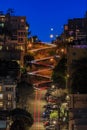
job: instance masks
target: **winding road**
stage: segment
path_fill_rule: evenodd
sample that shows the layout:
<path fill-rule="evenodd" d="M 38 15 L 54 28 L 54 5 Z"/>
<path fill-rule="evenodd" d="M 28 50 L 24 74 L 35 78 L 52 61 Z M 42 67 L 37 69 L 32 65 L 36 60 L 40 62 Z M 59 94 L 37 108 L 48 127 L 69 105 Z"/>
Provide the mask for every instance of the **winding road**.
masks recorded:
<path fill-rule="evenodd" d="M 51 76 L 52 75 L 48 75 L 45 73 L 45 75 L 42 73 L 49 71 L 52 71 L 54 67 L 54 65 L 47 64 L 46 61 L 51 59 L 52 58 L 60 58 L 60 56 L 59 55 L 55 55 L 53 56 L 49 56 L 44 58 L 36 59 L 30 62 L 33 64 L 35 64 L 40 67 L 41 66 L 43 66 L 43 69 L 39 69 L 35 71 L 30 72 L 26 73 L 31 76 L 43 77 L 42 78 L 44 79 L 42 80 L 41 78 L 41 81 L 39 81 L 33 84 L 35 91 L 35 97 L 33 103 L 34 101 L 33 106 L 33 111 L 34 123 L 31 129 L 29 130 L 45 130 L 45 129 L 42 122 L 42 117 L 41 117 L 43 110 L 43 105 L 47 104 L 46 103 L 43 99 L 44 98 L 44 94 L 46 93 L 47 82 L 48 84 L 51 83 L 52 83 Z M 56 46 L 57 45 L 49 44 L 48 43 L 48 47 L 44 47 L 40 49 L 41 48 L 37 49 L 35 49 L 29 50 L 32 52 L 43 51 L 47 49 L 53 48 L 53 50 Z M 44 62 L 45 63 L 40 63 L 40 62 Z M 43 86 L 44 83 L 44 87 L 40 87 Z"/>

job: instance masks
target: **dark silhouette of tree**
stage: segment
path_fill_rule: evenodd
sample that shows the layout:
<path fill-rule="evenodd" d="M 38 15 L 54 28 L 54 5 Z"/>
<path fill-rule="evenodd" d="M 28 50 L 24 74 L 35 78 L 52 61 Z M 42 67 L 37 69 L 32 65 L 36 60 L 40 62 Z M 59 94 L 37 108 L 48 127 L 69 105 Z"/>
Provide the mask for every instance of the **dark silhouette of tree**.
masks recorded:
<path fill-rule="evenodd" d="M 33 98 L 34 90 L 32 84 L 30 84 L 25 81 L 22 81 L 18 83 L 17 86 L 17 105 L 21 107 L 22 109 L 23 107 L 27 109 L 26 107 L 27 105 L 27 101 L 29 103 L 30 98 Z M 28 103 L 28 105 L 29 105 L 29 104 Z"/>
<path fill-rule="evenodd" d="M 27 68 L 29 65 L 31 69 L 32 68 L 32 64 L 31 61 L 34 60 L 34 56 L 31 54 L 26 54 L 24 57 L 24 64 Z"/>
<path fill-rule="evenodd" d="M 23 120 L 16 119 L 12 124 L 10 128 L 10 130 L 26 130 L 26 128 L 24 124 Z"/>
<path fill-rule="evenodd" d="M 8 15 L 13 16 L 15 11 L 14 10 L 13 8 L 8 8 L 7 12 L 5 13 Z"/>
<path fill-rule="evenodd" d="M 29 41 L 34 43 L 38 42 L 42 42 L 41 41 L 38 37 L 37 35 L 33 35 L 35 36 L 30 36 L 29 39 Z"/>
<path fill-rule="evenodd" d="M 12 61 L 0 60 L 0 76 L 10 76 L 15 79 L 19 76 L 20 72 L 20 66 L 16 61 Z"/>
<path fill-rule="evenodd" d="M 66 84 L 66 72 L 67 66 L 66 65 L 67 61 L 65 57 L 63 57 L 55 67 L 53 71 L 52 78 L 54 83 L 57 83 L 60 88 L 65 88 Z"/>
<path fill-rule="evenodd" d="M 32 115 L 27 111 L 23 109 L 17 108 L 15 109 L 13 109 L 13 110 L 9 112 L 9 116 L 10 116 L 13 122 L 11 126 L 10 130 L 26 130 L 27 127 L 31 127 L 34 121 Z"/>

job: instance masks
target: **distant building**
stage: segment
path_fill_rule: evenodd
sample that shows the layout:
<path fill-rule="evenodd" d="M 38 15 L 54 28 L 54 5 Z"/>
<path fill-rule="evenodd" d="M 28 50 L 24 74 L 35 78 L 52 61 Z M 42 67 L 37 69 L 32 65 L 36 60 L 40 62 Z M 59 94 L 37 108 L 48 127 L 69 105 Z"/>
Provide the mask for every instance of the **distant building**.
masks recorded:
<path fill-rule="evenodd" d="M 12 110 L 12 109 L 16 108 L 16 85 L 17 85 L 15 81 L 14 81 L 9 77 L 8 76 L 5 80 L 5 78 L 1 78 L 0 81 L 0 110 Z"/>
<path fill-rule="evenodd" d="M 86 39 L 87 41 L 87 17 L 83 17 L 85 18 L 78 18 L 70 19 L 68 20 L 68 24 L 64 25 L 64 31 L 65 39 L 68 40 L 73 40 L 82 39 Z"/>
<path fill-rule="evenodd" d="M 2 44 L 3 46 L 4 42 L 7 44 L 12 44 L 16 45 L 14 44 L 20 45 L 24 45 L 24 44 L 26 41 L 28 28 L 26 22 L 26 17 L 24 16 L 12 16 L 7 14 L 5 15 L 0 15 L 0 36 L 2 36 L 2 38 L 0 40 L 0 44 Z M 3 33 L 5 35 L 3 38 Z M 6 39 L 4 39 L 5 36 Z"/>
<path fill-rule="evenodd" d="M 14 54 L 12 54 L 14 56 L 12 57 L 14 61 L 15 60 L 15 56 L 16 54 L 16 58 L 18 58 L 19 61 L 20 59 L 23 60 L 23 53 L 25 52 L 26 48 L 27 41 L 28 31 L 28 25 L 26 21 L 26 17 L 24 16 L 15 16 L 8 14 L 2 15 L 4 14 L 0 14 L 0 50 L 2 54 L 3 52 L 7 54 L 9 58 L 12 55 L 9 53 L 7 53 L 11 51 L 10 50 L 12 51 L 13 49 L 13 53 L 16 53 Z M 19 53 L 21 54 L 21 57 L 18 57 L 19 55 Z M 21 52 L 19 52 L 17 51 L 20 51 L 21 49 Z"/>

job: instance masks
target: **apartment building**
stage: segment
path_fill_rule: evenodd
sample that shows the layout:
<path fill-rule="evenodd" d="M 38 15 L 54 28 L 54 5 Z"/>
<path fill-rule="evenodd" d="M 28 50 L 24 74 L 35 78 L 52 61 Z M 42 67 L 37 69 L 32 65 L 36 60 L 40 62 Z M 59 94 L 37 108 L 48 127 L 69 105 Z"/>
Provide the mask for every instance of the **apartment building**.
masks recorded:
<path fill-rule="evenodd" d="M 10 78 L 12 77 L 9 77 L 5 78 L 0 78 L 0 110 L 11 110 L 15 108 L 16 108 L 16 85 L 17 85 L 15 81 L 12 79 Z"/>
<path fill-rule="evenodd" d="M 87 119 L 86 121 L 87 117 L 87 94 L 78 94 L 80 93 L 74 94 L 72 93 L 69 95 L 70 99 L 68 103 L 69 107 L 69 130 L 82 130 L 82 129 L 86 130 L 87 128 Z M 78 60 L 83 58 L 87 58 L 87 43 L 85 44 L 86 43 L 80 40 L 80 44 L 78 43 L 78 39 L 75 43 L 74 41 L 74 44 L 70 45 L 69 47 L 68 45 L 67 54 L 67 69 L 69 76 L 67 83 L 68 82 L 69 91 L 71 89 L 72 79 L 73 81 L 72 77 L 72 74 L 74 70 L 74 68 L 72 68 L 72 64 L 75 64 Z M 84 88 L 85 87 L 87 86 L 85 86 L 80 86 Z"/>
<path fill-rule="evenodd" d="M 8 44 L 16 44 L 21 45 L 25 43 L 27 36 L 28 31 L 28 27 L 26 21 L 26 17 L 24 16 L 12 16 L 8 14 L 4 15 L 0 15 L 0 35 L 1 37 L 3 33 L 4 34 L 6 39 L 2 39 L 2 41 L 0 41 L 1 44 L 4 44 L 3 41 L 6 40 L 5 43 Z"/>
<path fill-rule="evenodd" d="M 23 60 L 23 56 L 26 50 L 27 41 L 28 31 L 28 25 L 26 21 L 26 17 L 24 16 L 13 16 L 13 15 L 11 16 L 10 14 L 6 14 L 4 15 L 0 15 L 0 52 L 2 57 L 6 57 L 4 56 L 2 56 L 6 53 L 6 55 L 9 55 L 7 56 L 14 60 L 18 58 L 19 62 L 21 60 Z M 13 51 L 13 53 L 11 52 L 10 54 L 10 51 Z M 20 53 L 20 57 L 19 55 Z M 4 51 L 4 54 L 3 53 Z"/>
<path fill-rule="evenodd" d="M 64 26 L 64 35 L 66 39 L 66 40 L 70 41 L 80 39 L 87 39 L 87 17 L 83 17 L 85 18 L 79 18 L 69 19 L 67 24 L 65 25 Z"/>

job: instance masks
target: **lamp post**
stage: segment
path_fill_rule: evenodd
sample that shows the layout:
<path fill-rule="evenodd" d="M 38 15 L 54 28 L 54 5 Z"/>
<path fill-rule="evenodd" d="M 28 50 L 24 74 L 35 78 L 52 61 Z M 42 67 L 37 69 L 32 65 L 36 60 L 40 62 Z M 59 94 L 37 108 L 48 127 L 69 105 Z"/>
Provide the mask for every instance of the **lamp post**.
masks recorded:
<path fill-rule="evenodd" d="M 66 88 L 68 91 L 68 82 L 69 74 L 66 74 L 65 81 L 66 79 Z"/>

